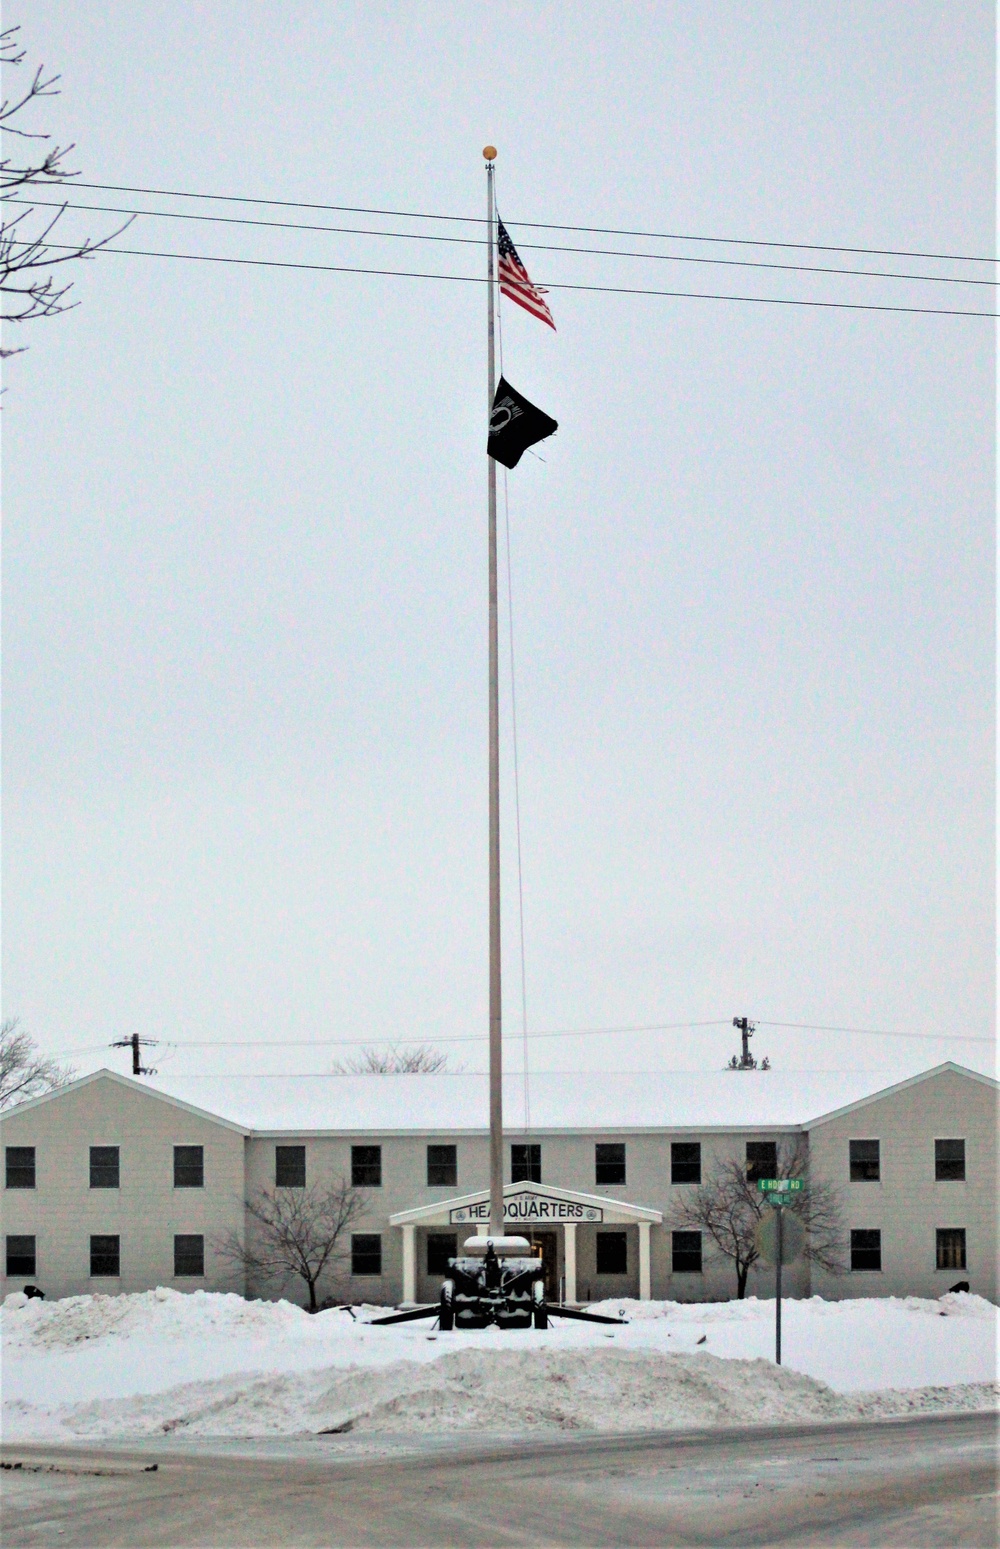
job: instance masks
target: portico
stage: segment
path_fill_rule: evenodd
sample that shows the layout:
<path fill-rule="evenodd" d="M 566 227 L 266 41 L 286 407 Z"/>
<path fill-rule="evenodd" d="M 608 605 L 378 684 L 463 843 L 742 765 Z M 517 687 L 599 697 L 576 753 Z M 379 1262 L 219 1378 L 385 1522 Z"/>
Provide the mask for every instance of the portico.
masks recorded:
<path fill-rule="evenodd" d="M 650 1230 L 664 1220 L 661 1211 L 612 1198 L 528 1182 L 508 1183 L 504 1189 L 505 1230 L 525 1234 L 562 1233 L 562 1295 L 568 1304 L 578 1301 L 579 1231 L 591 1233 L 597 1228 L 619 1226 L 638 1231 L 638 1296 L 645 1301 L 651 1298 Z M 403 1301 L 417 1301 L 418 1271 L 417 1238 L 418 1229 L 453 1229 L 459 1253 L 464 1236 L 484 1231 L 489 1221 L 489 1190 L 478 1191 L 390 1215 L 389 1225 L 402 1230 Z"/>

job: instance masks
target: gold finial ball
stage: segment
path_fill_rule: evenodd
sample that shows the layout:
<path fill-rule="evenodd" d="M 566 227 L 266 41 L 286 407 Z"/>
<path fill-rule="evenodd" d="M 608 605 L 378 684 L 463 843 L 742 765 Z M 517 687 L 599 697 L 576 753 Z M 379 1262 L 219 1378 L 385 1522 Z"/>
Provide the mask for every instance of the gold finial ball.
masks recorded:
<path fill-rule="evenodd" d="M 483 148 L 483 154 L 486 161 L 491 162 L 496 159 L 497 153 L 497 148 L 490 143 Z"/>

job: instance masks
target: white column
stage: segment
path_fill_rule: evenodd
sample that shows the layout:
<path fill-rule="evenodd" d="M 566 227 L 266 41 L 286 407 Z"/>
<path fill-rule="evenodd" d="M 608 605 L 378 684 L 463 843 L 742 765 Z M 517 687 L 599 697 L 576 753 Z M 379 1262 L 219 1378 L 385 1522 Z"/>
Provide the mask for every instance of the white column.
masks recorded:
<path fill-rule="evenodd" d="M 641 1220 L 638 1224 L 639 1234 L 639 1300 L 651 1300 L 651 1273 L 650 1232 L 651 1222 Z"/>
<path fill-rule="evenodd" d="M 568 1305 L 577 1302 L 577 1256 L 576 1223 L 564 1223 L 564 1266 L 565 1300 Z"/>
<path fill-rule="evenodd" d="M 402 1226 L 403 1240 L 403 1293 L 402 1298 L 404 1302 L 416 1302 L 416 1227 L 412 1224 L 406 1224 Z"/>

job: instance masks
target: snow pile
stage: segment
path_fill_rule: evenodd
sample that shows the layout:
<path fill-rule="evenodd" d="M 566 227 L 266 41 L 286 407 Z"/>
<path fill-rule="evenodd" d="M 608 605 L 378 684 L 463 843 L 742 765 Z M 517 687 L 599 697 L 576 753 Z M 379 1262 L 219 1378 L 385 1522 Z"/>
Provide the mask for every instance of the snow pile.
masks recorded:
<path fill-rule="evenodd" d="M 159 1290 L 138 1295 L 78 1297 L 52 1303 L 10 1296 L 0 1314 L 5 1435 L 27 1439 L 165 1435 L 246 1436 L 328 1431 L 501 1430 L 641 1429 L 836 1419 L 994 1406 L 1000 1394 L 996 1382 L 997 1308 L 980 1298 L 959 1294 L 941 1298 L 788 1302 L 784 1308 L 784 1368 L 773 1365 L 773 1301 L 696 1304 L 611 1302 L 600 1310 L 623 1310 L 632 1321 L 621 1329 L 581 1323 L 501 1335 L 496 1329 L 440 1334 L 431 1323 L 372 1328 L 373 1308 L 309 1315 L 289 1303 L 247 1302 L 236 1296 Z"/>

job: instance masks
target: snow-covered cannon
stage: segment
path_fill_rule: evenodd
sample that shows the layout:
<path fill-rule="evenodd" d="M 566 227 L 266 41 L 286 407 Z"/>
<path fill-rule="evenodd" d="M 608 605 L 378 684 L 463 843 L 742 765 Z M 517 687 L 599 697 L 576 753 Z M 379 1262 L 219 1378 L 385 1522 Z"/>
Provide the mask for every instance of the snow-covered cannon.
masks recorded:
<path fill-rule="evenodd" d="M 439 1302 L 372 1319 L 372 1324 L 385 1325 L 437 1316 L 441 1331 L 483 1328 L 492 1324 L 504 1329 L 547 1328 L 550 1315 L 607 1324 L 619 1324 L 626 1320 L 546 1301 L 541 1259 L 532 1255 L 530 1243 L 522 1237 L 473 1237 L 464 1242 L 464 1253 L 448 1260 L 449 1274 L 442 1284 Z"/>

